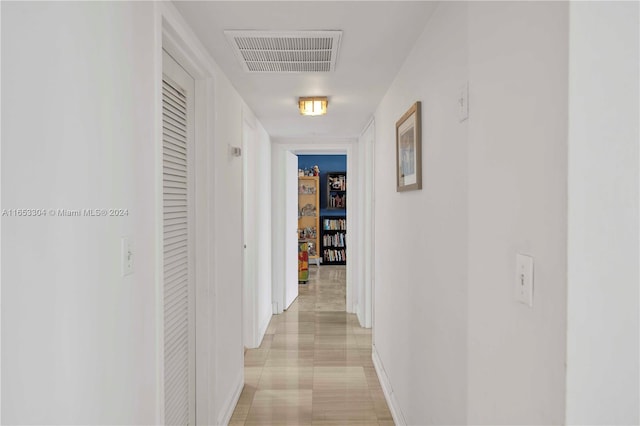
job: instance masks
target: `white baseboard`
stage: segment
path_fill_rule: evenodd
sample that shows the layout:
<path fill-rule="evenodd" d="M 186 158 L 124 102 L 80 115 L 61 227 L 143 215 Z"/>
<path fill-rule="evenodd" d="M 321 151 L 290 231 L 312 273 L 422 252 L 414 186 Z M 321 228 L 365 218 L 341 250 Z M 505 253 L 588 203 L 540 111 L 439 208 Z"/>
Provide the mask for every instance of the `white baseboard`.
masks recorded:
<path fill-rule="evenodd" d="M 234 411 L 243 389 L 244 385 L 244 372 L 242 372 L 239 377 L 236 383 L 234 392 L 230 396 L 230 397 L 223 406 L 220 414 L 218 417 L 216 425 L 220 426 L 224 426 L 228 425 L 232 416 Z"/>
<path fill-rule="evenodd" d="M 388 377 L 376 349 L 375 345 L 372 346 L 372 359 L 374 367 L 380 381 L 383 392 L 394 422 L 396 426 L 407 426 L 404 416 L 396 399 L 394 394 Z"/>

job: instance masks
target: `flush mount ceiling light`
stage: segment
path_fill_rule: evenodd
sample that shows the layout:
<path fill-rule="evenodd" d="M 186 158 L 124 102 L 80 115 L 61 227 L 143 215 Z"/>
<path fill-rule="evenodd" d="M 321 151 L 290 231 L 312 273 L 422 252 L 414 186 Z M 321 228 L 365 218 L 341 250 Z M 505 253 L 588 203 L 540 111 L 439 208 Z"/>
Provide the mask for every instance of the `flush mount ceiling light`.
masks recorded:
<path fill-rule="evenodd" d="M 303 115 L 314 116 L 322 115 L 326 114 L 327 110 L 328 101 L 327 97 L 300 97 L 298 102 L 299 106 L 300 113 Z"/>

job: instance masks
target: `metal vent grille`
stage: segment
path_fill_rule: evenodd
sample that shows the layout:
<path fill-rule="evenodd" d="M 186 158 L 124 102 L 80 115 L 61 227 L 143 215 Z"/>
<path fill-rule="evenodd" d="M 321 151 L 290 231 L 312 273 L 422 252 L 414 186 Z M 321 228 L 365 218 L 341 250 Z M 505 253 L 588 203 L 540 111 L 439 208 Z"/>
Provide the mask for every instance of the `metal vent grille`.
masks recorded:
<path fill-rule="evenodd" d="M 236 55 L 246 72 L 268 73 L 325 72 L 334 71 L 342 32 L 338 31 L 306 31 L 284 32 L 262 31 L 224 31 Z"/>

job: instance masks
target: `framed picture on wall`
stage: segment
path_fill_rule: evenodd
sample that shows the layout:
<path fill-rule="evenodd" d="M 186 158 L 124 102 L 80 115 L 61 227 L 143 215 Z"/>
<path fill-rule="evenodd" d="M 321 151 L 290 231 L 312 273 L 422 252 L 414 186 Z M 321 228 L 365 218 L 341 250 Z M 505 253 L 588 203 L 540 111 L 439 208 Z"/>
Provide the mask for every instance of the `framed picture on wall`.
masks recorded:
<path fill-rule="evenodd" d="M 396 123 L 396 148 L 397 192 L 413 190 L 417 190 L 422 188 L 421 180 L 422 176 L 421 163 L 422 156 L 421 151 L 421 103 L 418 101 L 410 107 Z"/>

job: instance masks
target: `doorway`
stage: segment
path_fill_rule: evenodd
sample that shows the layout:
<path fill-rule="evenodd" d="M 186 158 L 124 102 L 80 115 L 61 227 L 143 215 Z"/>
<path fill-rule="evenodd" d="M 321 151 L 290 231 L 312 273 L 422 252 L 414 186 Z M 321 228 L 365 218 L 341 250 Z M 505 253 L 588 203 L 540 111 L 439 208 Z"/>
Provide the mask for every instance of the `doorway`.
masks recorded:
<path fill-rule="evenodd" d="M 213 77 L 207 67 L 206 58 L 191 48 L 195 42 L 180 30 L 180 23 L 170 9 L 162 8 L 160 25 L 161 37 L 156 74 L 159 99 L 157 107 L 158 127 L 158 149 L 155 159 L 156 181 L 156 269 L 157 285 L 156 289 L 157 341 L 156 354 L 158 390 L 157 395 L 157 420 L 163 424 L 207 424 L 212 400 L 210 386 L 216 374 L 209 361 L 214 354 L 211 344 L 215 327 L 214 293 L 210 290 L 214 267 L 213 249 L 215 242 L 213 213 L 216 207 L 212 201 L 214 188 L 207 177 L 215 163 L 210 143 L 215 128 L 211 119 L 214 103 Z M 164 96 L 173 104 L 164 109 Z M 170 84 L 169 93 L 163 94 L 165 84 Z M 181 120 L 179 114 L 181 107 L 185 111 Z"/>
<path fill-rule="evenodd" d="M 346 139 L 328 142 L 324 141 L 304 143 L 290 143 L 286 141 L 273 140 L 272 162 L 273 178 L 273 230 L 272 235 L 273 269 L 273 286 L 274 314 L 282 313 L 285 308 L 285 284 L 297 286 L 297 278 L 294 284 L 286 283 L 287 277 L 297 277 L 297 261 L 291 274 L 291 265 L 287 265 L 286 253 L 291 253 L 291 244 L 297 253 L 297 238 L 285 238 L 289 229 L 297 230 L 297 220 L 293 223 L 286 223 L 285 219 L 287 212 L 293 210 L 297 218 L 297 202 L 293 205 L 286 203 L 286 181 L 292 179 L 297 182 L 297 169 L 288 170 L 286 163 L 288 154 L 303 155 L 346 155 L 347 161 L 347 175 L 351 176 L 349 185 L 353 188 L 359 185 L 358 165 L 356 160 L 357 148 L 357 139 Z M 346 280 L 346 312 L 355 313 L 354 306 L 359 291 L 354 285 L 359 282 L 358 270 L 359 254 L 352 255 L 356 246 L 347 246 L 345 250 L 348 261 L 345 268 Z M 349 198 L 349 208 L 346 214 L 346 220 L 353 232 L 349 236 L 350 241 L 359 241 L 358 193 Z"/>
<path fill-rule="evenodd" d="M 298 242 L 306 245 L 307 253 L 301 253 L 302 257 L 308 256 L 308 262 L 302 260 L 299 281 L 306 281 L 306 276 L 321 269 L 318 265 L 327 266 L 336 266 L 335 270 L 345 269 L 348 262 L 347 255 L 347 241 L 348 229 L 346 217 L 348 209 L 350 188 L 347 172 L 347 154 L 324 154 L 320 155 L 298 154 L 298 220 Z"/>

